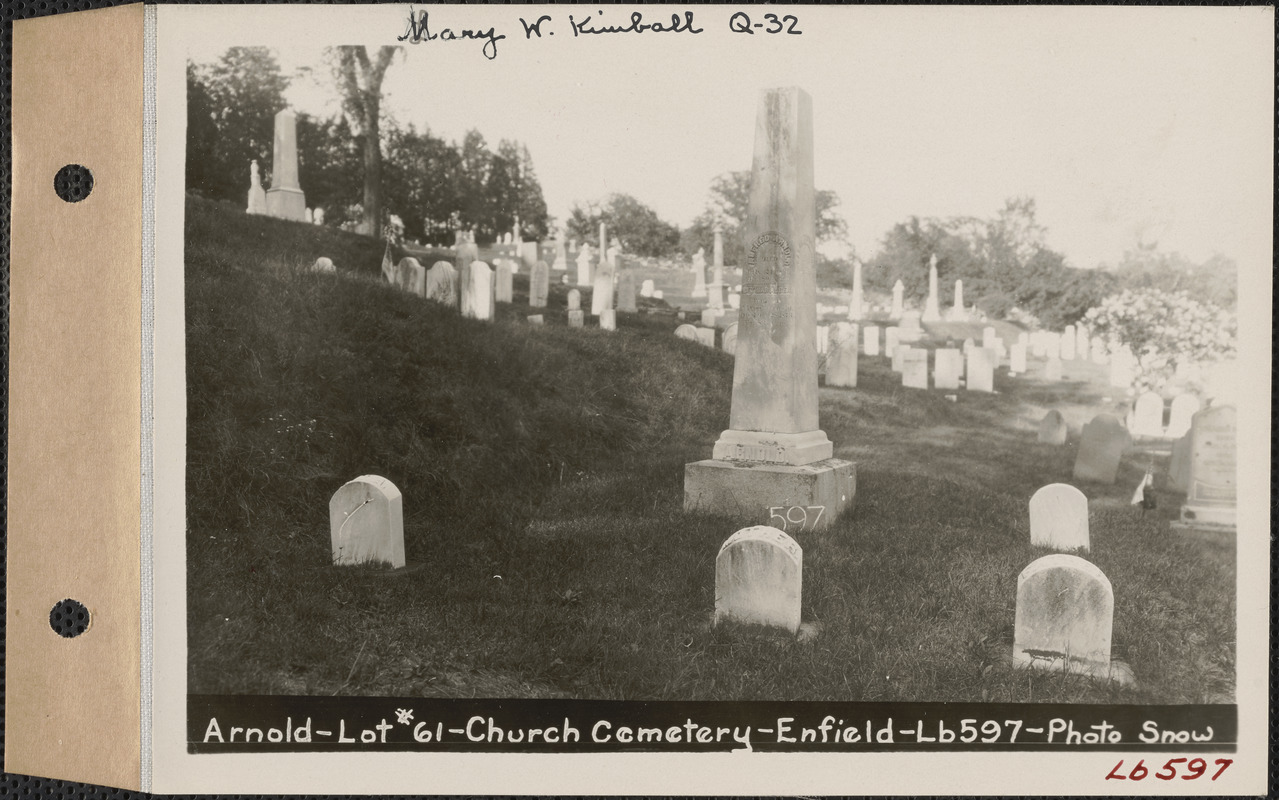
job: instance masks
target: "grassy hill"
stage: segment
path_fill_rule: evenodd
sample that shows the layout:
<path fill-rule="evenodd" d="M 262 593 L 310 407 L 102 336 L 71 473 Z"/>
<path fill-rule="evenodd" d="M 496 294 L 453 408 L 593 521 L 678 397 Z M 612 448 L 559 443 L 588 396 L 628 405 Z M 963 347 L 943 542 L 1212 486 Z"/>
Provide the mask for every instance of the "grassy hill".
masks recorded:
<path fill-rule="evenodd" d="M 1159 510 L 1144 515 L 1126 502 L 1148 462 L 1167 464 L 1166 448 L 1127 456 L 1117 486 L 1082 485 L 1091 502 L 1092 554 L 1116 590 L 1115 655 L 1130 664 L 1139 683 L 1123 688 L 1079 678 L 1014 670 L 1010 664 L 1016 576 L 1042 552 L 1029 545 L 1026 502 L 1039 485 L 1069 480 L 1074 448 L 1036 444 L 1033 425 L 1049 406 L 1067 408 L 1073 424 L 1114 403 L 1083 379 L 1054 384 L 999 374 L 993 396 L 904 390 L 884 358 L 863 358 L 859 390 L 821 389 L 821 420 L 839 455 L 858 462 L 858 509 L 826 532 L 797 534 L 804 551 L 804 620 L 821 624 L 821 634 L 809 644 L 710 626 L 716 549 L 741 523 L 682 513 L 683 465 L 704 458 L 728 420 L 732 357 L 671 335 L 678 322 L 671 313 L 619 314 L 617 333 L 564 327 L 565 286 L 553 286 L 545 327 L 526 324 L 526 276 L 517 276 L 515 304 L 500 304 L 496 322 L 479 322 L 379 283 L 380 244 L 366 238 L 243 214 L 231 207 L 191 199 L 187 205 L 188 565 L 191 692 L 658 699 L 787 699 L 1123 702 L 1230 702 L 1234 692 L 1234 542 L 1169 531 L 1180 497 L 1161 490 Z M 387 476 L 403 492 L 407 558 L 417 569 L 396 575 L 330 566 L 327 500 L 342 483 L 366 472 Z M 322 254 L 335 260 L 339 274 L 312 274 L 304 268 Z"/>

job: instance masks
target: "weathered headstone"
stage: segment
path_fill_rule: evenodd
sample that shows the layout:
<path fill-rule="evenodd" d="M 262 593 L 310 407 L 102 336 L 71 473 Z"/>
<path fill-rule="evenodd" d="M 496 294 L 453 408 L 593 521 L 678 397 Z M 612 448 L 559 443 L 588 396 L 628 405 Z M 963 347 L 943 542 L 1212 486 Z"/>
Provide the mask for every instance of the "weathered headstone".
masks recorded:
<path fill-rule="evenodd" d="M 584 311 L 579 308 L 571 308 L 567 310 L 567 321 L 569 327 L 577 327 L 579 328 L 584 326 Z"/>
<path fill-rule="evenodd" d="M 900 343 L 900 329 L 896 326 L 890 326 L 885 328 L 884 335 L 884 349 L 885 355 L 889 356 L 890 358 L 894 356 L 896 350 Z"/>
<path fill-rule="evenodd" d="M 635 273 L 630 268 L 621 272 L 617 282 L 617 310 L 629 313 L 634 313 L 638 311 L 637 301 L 636 278 Z"/>
<path fill-rule="evenodd" d="M 702 345 L 713 348 L 715 345 L 715 327 L 695 327 L 697 339 Z"/>
<path fill-rule="evenodd" d="M 414 257 L 404 257 L 398 264 L 397 284 L 402 290 L 422 297 L 426 297 L 426 271 Z"/>
<path fill-rule="evenodd" d="M 899 344 L 892 348 L 888 352 L 891 357 L 891 368 L 893 372 L 901 373 L 903 366 L 903 355 L 912 349 L 909 345 Z"/>
<path fill-rule="evenodd" d="M 592 257 L 589 243 L 583 243 L 582 247 L 576 259 L 577 273 L 577 286 L 591 286 L 593 278 L 592 262 Z"/>
<path fill-rule="evenodd" d="M 993 392 L 993 377 L 995 360 L 997 356 L 992 348 L 982 347 L 973 347 L 967 355 L 966 376 L 966 389 L 970 391 Z"/>
<path fill-rule="evenodd" d="M 716 558 L 715 573 L 715 624 L 732 623 L 783 628 L 793 634 L 798 633 L 801 619 L 802 573 L 802 549 L 789 535 L 775 528 L 761 525 L 739 530 L 723 543 Z"/>
<path fill-rule="evenodd" d="M 938 389 L 958 389 L 964 369 L 964 358 L 962 352 L 955 348 L 942 348 L 935 351 L 934 387 Z"/>
<path fill-rule="evenodd" d="M 1189 525 L 1234 528 L 1236 523 L 1236 409 L 1228 405 L 1215 405 L 1194 414 L 1190 433 L 1191 441 L 1187 496 L 1180 515 L 1181 522 Z"/>
<path fill-rule="evenodd" d="M 1169 471 L 1169 482 L 1177 491 L 1188 492 L 1190 484 L 1190 462 L 1193 445 L 1191 432 L 1188 431 L 1174 442 L 1172 449 Z"/>
<path fill-rule="evenodd" d="M 1169 438 L 1180 438 L 1188 432 L 1194 415 L 1200 410 L 1201 406 L 1199 399 L 1193 394 L 1178 394 L 1171 402 L 1169 422 L 1165 434 Z"/>
<path fill-rule="evenodd" d="M 734 310 L 739 310 L 741 305 L 741 295 L 736 292 L 730 292 L 727 297 L 729 307 Z"/>
<path fill-rule="evenodd" d="M 612 309 L 614 305 L 614 279 L 615 275 L 613 267 L 604 261 L 596 270 L 591 301 L 591 316 L 598 316 L 604 309 Z"/>
<path fill-rule="evenodd" d="M 646 279 L 642 282 L 639 294 L 641 297 L 648 298 L 652 297 L 655 289 L 655 285 L 653 279 Z"/>
<path fill-rule="evenodd" d="M 986 348 L 995 349 L 998 338 L 996 328 L 989 326 L 983 328 L 982 335 L 982 347 Z"/>
<path fill-rule="evenodd" d="M 1039 424 L 1037 438 L 1038 442 L 1056 445 L 1061 445 L 1066 443 L 1068 435 L 1068 426 L 1062 414 L 1054 409 L 1048 411 Z"/>
<path fill-rule="evenodd" d="M 1099 414 L 1083 427 L 1072 475 L 1076 481 L 1087 481 L 1110 484 L 1114 483 L 1121 457 L 1131 444 L 1130 434 L 1113 415 Z"/>
<path fill-rule="evenodd" d="M 266 194 L 261 182 L 259 166 L 256 160 L 251 160 L 250 175 L 251 184 L 248 191 L 246 213 L 251 214 L 267 214 Z"/>
<path fill-rule="evenodd" d="M 710 308 L 702 309 L 700 320 L 702 326 L 715 328 L 716 321 L 722 315 L 716 309 Z"/>
<path fill-rule="evenodd" d="M 494 288 L 493 271 L 485 262 L 475 261 L 471 263 L 469 271 L 471 288 L 470 297 L 469 313 L 464 312 L 466 316 L 481 320 L 492 320 L 494 315 Z"/>
<path fill-rule="evenodd" d="M 363 475 L 345 484 L 336 491 L 329 501 L 332 558 L 334 565 L 384 565 L 393 568 L 405 567 L 402 495 L 390 480 L 376 475 Z"/>
<path fill-rule="evenodd" d="M 675 329 L 674 333 L 678 338 L 698 341 L 697 327 L 690 324 L 682 324 Z"/>
<path fill-rule="evenodd" d="M 759 106 L 748 211 L 744 224 L 742 295 L 729 427 L 715 443 L 712 459 L 685 465 L 685 508 L 767 521 L 776 509 L 800 508 L 813 528 L 826 528 L 854 504 L 856 467 L 850 462 L 833 458 L 833 445 L 818 425 L 817 355 L 815 346 L 816 270 L 814 259 L 816 240 L 811 98 L 799 88 L 767 90 Z"/>
<path fill-rule="evenodd" d="M 457 307 L 457 295 L 456 272 L 451 264 L 445 261 L 436 261 L 426 273 L 425 297 L 450 307 Z"/>
<path fill-rule="evenodd" d="M 326 272 L 331 273 L 336 271 L 335 265 L 330 258 L 321 256 L 316 260 L 312 267 L 312 271 L 319 272 Z"/>
<path fill-rule="evenodd" d="M 613 309 L 603 309 L 599 315 L 599 325 L 602 330 L 616 331 L 616 311 Z"/>
<path fill-rule="evenodd" d="M 1147 390 L 1137 397 L 1133 407 L 1131 431 L 1134 436 L 1155 437 L 1163 437 L 1163 398 L 1158 394 Z"/>
<path fill-rule="evenodd" d="M 733 356 L 736 352 L 736 348 L 738 323 L 734 322 L 727 327 L 722 334 L 721 339 L 721 350 Z"/>
<path fill-rule="evenodd" d="M 502 259 L 496 266 L 494 275 L 495 283 L 495 301 L 509 303 L 513 301 L 513 276 L 511 264 L 506 259 Z"/>
<path fill-rule="evenodd" d="M 528 315 L 527 320 L 530 324 L 537 325 L 544 325 L 544 315 L 540 314 L 536 315 Z"/>
<path fill-rule="evenodd" d="M 907 348 L 907 352 L 902 354 L 902 386 L 908 388 L 928 389 L 928 350 L 920 348 Z"/>
<path fill-rule="evenodd" d="M 1055 673 L 1069 672 L 1104 677 L 1113 677 L 1110 659 L 1114 601 L 1111 584 L 1104 574 L 1092 563 L 1073 555 L 1058 553 L 1039 558 L 1024 569 L 1017 580 L 1013 663 L 1017 665 Z"/>
<path fill-rule="evenodd" d="M 833 345 L 826 364 L 826 386 L 856 388 L 857 384 L 858 362 L 858 339 L 855 325 L 852 333 L 837 340 Z"/>
<path fill-rule="evenodd" d="M 879 356 L 879 327 L 874 325 L 868 325 L 863 329 L 864 345 L 864 354 L 868 356 Z"/>
<path fill-rule="evenodd" d="M 1088 500 L 1080 490 L 1068 484 L 1055 483 L 1042 487 L 1036 491 L 1029 501 L 1029 513 L 1031 542 L 1032 546 L 1047 547 L 1061 551 L 1082 549 L 1087 552 L 1090 548 L 1089 535 Z"/>
<path fill-rule="evenodd" d="M 304 221 L 306 205 L 305 196 L 299 185 L 297 138 L 296 133 L 296 116 L 291 110 L 283 109 L 274 116 L 274 131 L 272 185 L 266 192 L 267 213 L 271 216 L 287 220 Z"/>
<path fill-rule="evenodd" d="M 533 267 L 530 273 L 529 286 L 529 306 L 538 308 L 547 307 L 549 295 L 550 269 L 545 261 L 539 261 Z"/>
<path fill-rule="evenodd" d="M 570 310 L 577 310 L 581 308 L 581 295 L 580 291 L 576 289 L 571 289 L 567 295 L 567 308 Z"/>

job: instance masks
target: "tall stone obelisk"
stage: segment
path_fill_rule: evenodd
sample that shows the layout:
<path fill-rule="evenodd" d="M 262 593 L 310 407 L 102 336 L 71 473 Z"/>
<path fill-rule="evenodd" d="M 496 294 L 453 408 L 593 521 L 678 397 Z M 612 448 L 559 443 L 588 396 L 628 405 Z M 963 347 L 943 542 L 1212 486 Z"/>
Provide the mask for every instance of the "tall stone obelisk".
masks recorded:
<path fill-rule="evenodd" d="M 941 320 L 938 295 L 938 274 L 936 265 L 937 259 L 935 254 L 930 257 L 929 282 L 929 291 L 921 321 L 926 322 L 937 322 Z"/>
<path fill-rule="evenodd" d="M 833 445 L 818 425 L 816 330 L 815 217 L 811 99 L 804 91 L 792 87 L 765 91 L 757 118 L 749 210 L 743 229 L 745 254 L 729 429 L 724 431 L 714 446 L 712 459 L 685 465 L 685 510 L 736 516 L 745 523 L 768 523 L 777 509 L 803 508 L 805 520 L 800 527 L 826 527 L 854 504 L 855 464 L 833 458 Z"/>
<path fill-rule="evenodd" d="M 296 130 L 296 118 L 293 112 L 286 109 L 276 113 L 274 120 L 273 164 L 270 189 L 266 191 L 267 214 L 274 217 L 299 221 L 305 221 L 306 202 L 304 193 L 300 188 L 298 174 L 298 156 Z"/>
<path fill-rule="evenodd" d="M 853 282 L 852 297 L 849 310 L 849 319 L 853 321 L 860 321 L 863 317 L 864 300 L 863 295 L 862 266 L 861 259 L 854 255 L 853 258 Z"/>
<path fill-rule="evenodd" d="M 949 319 L 954 322 L 967 322 L 968 316 L 964 304 L 962 279 L 957 279 L 955 283 L 953 307 L 952 308 Z"/>

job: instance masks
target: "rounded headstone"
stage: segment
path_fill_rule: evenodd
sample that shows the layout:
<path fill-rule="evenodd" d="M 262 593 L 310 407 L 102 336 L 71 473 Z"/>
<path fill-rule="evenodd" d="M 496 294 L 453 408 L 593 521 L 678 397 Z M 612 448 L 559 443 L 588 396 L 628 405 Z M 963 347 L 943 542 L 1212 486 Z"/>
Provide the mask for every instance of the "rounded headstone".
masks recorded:
<path fill-rule="evenodd" d="M 737 531 L 723 543 L 716 558 L 715 623 L 727 622 L 783 628 L 792 633 L 798 633 L 801 617 L 802 573 L 802 548 L 783 531 L 767 526 L 754 526 Z"/>
<path fill-rule="evenodd" d="M 330 513 L 332 558 L 335 565 L 381 564 L 396 568 L 405 567 L 402 496 L 396 486 L 384 477 L 373 475 L 363 475 L 345 484 L 334 493 L 329 504 Z"/>
<path fill-rule="evenodd" d="M 1076 481 L 1090 481 L 1102 483 L 1114 483 L 1119 463 L 1123 453 L 1131 446 L 1131 438 L 1128 432 L 1114 415 L 1099 414 L 1083 427 L 1072 475 Z"/>
<path fill-rule="evenodd" d="M 1031 545 L 1063 551 L 1081 549 L 1089 551 L 1088 499 L 1080 490 L 1067 484 L 1055 483 L 1042 487 L 1034 493 L 1029 503 Z"/>
<path fill-rule="evenodd" d="M 1038 442 L 1059 445 L 1066 444 L 1068 433 L 1068 427 L 1062 414 L 1054 409 L 1048 411 L 1038 425 Z"/>
<path fill-rule="evenodd" d="M 698 340 L 697 328 L 690 324 L 682 324 L 675 329 L 675 335 L 679 338 L 693 340 Z"/>
<path fill-rule="evenodd" d="M 1058 553 L 1042 557 L 1031 563 L 1018 575 L 1013 656 L 1015 664 L 1055 672 L 1109 673 L 1114 601 L 1111 584 L 1101 570 L 1091 563 L 1076 556 Z"/>

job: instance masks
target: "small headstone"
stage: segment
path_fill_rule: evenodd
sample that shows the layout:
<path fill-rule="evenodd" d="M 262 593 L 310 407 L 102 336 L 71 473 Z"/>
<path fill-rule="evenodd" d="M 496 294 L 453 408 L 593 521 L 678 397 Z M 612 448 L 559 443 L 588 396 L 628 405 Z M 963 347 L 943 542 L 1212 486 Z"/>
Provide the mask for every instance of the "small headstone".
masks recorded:
<path fill-rule="evenodd" d="M 1194 415 L 1190 432 L 1191 444 L 1187 497 L 1181 511 L 1181 522 L 1189 524 L 1234 527 L 1236 518 L 1236 408 L 1228 405 L 1214 405 Z"/>
<path fill-rule="evenodd" d="M 384 565 L 394 568 L 405 567 L 402 496 L 394 484 L 385 478 L 374 475 L 363 475 L 345 484 L 334 493 L 329 502 L 332 557 L 334 565 Z"/>
<path fill-rule="evenodd" d="M 616 310 L 612 309 L 603 309 L 599 315 L 599 325 L 602 330 L 616 331 Z"/>
<path fill-rule="evenodd" d="M 734 322 L 725 329 L 721 336 L 721 349 L 725 352 L 731 355 L 735 355 L 736 347 L 738 324 Z"/>
<path fill-rule="evenodd" d="M 715 345 L 715 328 L 711 327 L 695 327 L 697 339 L 702 345 L 713 348 Z"/>
<path fill-rule="evenodd" d="M 734 292 L 729 293 L 727 298 L 729 307 L 734 310 L 740 310 L 741 298 L 740 293 Z"/>
<path fill-rule="evenodd" d="M 888 326 L 884 332 L 884 352 L 891 357 L 900 343 L 900 328 L 896 326 Z"/>
<path fill-rule="evenodd" d="M 1087 481 L 1110 484 L 1114 483 L 1121 457 L 1131 444 L 1130 434 L 1114 416 L 1102 413 L 1098 415 L 1083 427 L 1072 475 L 1076 481 Z"/>
<path fill-rule="evenodd" d="M 982 335 L 982 347 L 996 349 L 996 342 L 998 339 L 996 330 L 994 327 L 988 326 L 983 328 Z"/>
<path fill-rule="evenodd" d="M 1179 438 L 1185 435 L 1190 429 L 1192 418 L 1200 409 L 1200 401 L 1195 395 L 1187 394 L 1180 394 L 1173 398 L 1171 404 L 1169 421 L 1165 435 L 1172 438 Z"/>
<path fill-rule="evenodd" d="M 567 308 L 570 310 L 579 310 L 581 307 L 581 295 L 580 291 L 576 289 L 571 289 L 567 295 Z"/>
<path fill-rule="evenodd" d="M 457 295 L 456 272 L 451 264 L 445 261 L 436 261 L 426 273 L 426 288 L 425 297 L 453 308 L 457 305 Z"/>
<path fill-rule="evenodd" d="M 1027 372 L 1027 345 L 1019 342 L 1010 348 L 1010 362 L 1009 366 L 1010 372 L 1019 374 Z"/>
<path fill-rule="evenodd" d="M 675 329 L 675 335 L 679 338 L 691 340 L 699 340 L 698 328 L 690 324 L 682 324 Z"/>
<path fill-rule="evenodd" d="M 966 356 L 977 346 L 974 339 L 970 337 L 967 337 L 962 344 L 962 353 Z"/>
<path fill-rule="evenodd" d="M 495 301 L 509 303 L 513 301 L 513 279 L 512 266 L 508 260 L 502 259 L 497 265 L 495 272 Z"/>
<path fill-rule="evenodd" d="M 716 321 L 719 317 L 721 313 L 717 310 L 712 308 L 707 308 L 702 310 L 701 315 L 701 325 L 708 327 L 715 327 Z"/>
<path fill-rule="evenodd" d="M 1086 496 L 1077 488 L 1068 484 L 1054 483 L 1036 490 L 1029 503 L 1031 546 L 1048 547 L 1060 551 L 1089 550 L 1088 503 Z"/>
<path fill-rule="evenodd" d="M 953 390 L 959 388 L 960 380 L 964 370 L 964 358 L 962 352 L 955 348 L 942 348 L 935 351 L 934 388 Z"/>
<path fill-rule="evenodd" d="M 313 265 L 312 270 L 316 272 L 335 272 L 336 270 L 334 264 L 330 258 L 326 257 L 319 257 Z"/>
<path fill-rule="evenodd" d="M 655 290 L 655 285 L 653 279 L 647 279 L 642 282 L 639 294 L 640 297 L 649 298 L 653 297 L 653 294 Z"/>
<path fill-rule="evenodd" d="M 537 325 L 544 325 L 544 317 L 541 313 L 536 315 L 528 315 L 527 319 L 530 324 Z"/>
<path fill-rule="evenodd" d="M 570 308 L 567 312 L 568 327 L 575 327 L 579 328 L 584 326 L 584 311 L 579 308 Z"/>
<path fill-rule="evenodd" d="M 1058 358 L 1048 358 L 1045 363 L 1045 380 L 1050 381 L 1058 381 L 1062 380 L 1063 374 L 1063 362 Z"/>
<path fill-rule="evenodd" d="M 663 290 L 654 290 L 652 295 L 653 299 L 657 299 L 659 300 L 664 298 L 664 294 Z"/>
<path fill-rule="evenodd" d="M 1110 582 L 1095 565 L 1077 556 L 1059 553 L 1042 557 L 1028 565 L 1017 578 L 1013 664 L 1056 673 L 1071 672 L 1107 677 L 1111 675 L 1110 655 L 1114 600 Z"/>
<path fill-rule="evenodd" d="M 530 273 L 529 294 L 529 307 L 541 308 L 547 306 L 549 295 L 550 269 L 545 261 L 539 261 L 533 267 Z"/>
<path fill-rule="evenodd" d="M 1065 444 L 1068 436 L 1068 427 L 1062 414 L 1055 409 L 1048 411 L 1038 426 L 1038 442 L 1056 445 Z"/>
<path fill-rule="evenodd" d="M 766 526 L 755 526 L 739 530 L 723 543 L 716 558 L 715 625 L 725 622 L 782 628 L 794 634 L 799 630 L 801 618 L 802 572 L 802 548 L 782 530 Z"/>
<path fill-rule="evenodd" d="M 928 389 L 928 350 L 920 348 L 909 348 L 908 352 L 902 354 L 902 386 L 909 388 Z"/>
<path fill-rule="evenodd" d="M 864 354 L 868 356 L 879 356 L 879 327 L 874 325 L 868 325 L 863 329 L 864 347 Z"/>
<path fill-rule="evenodd" d="M 426 297 L 426 271 L 415 258 L 405 257 L 399 262 L 397 270 L 397 285 L 403 290 L 422 297 Z"/>
<path fill-rule="evenodd" d="M 494 315 L 494 280 L 493 271 L 485 262 L 475 261 L 470 264 L 469 271 L 471 286 L 469 313 L 465 315 L 480 320 L 492 320 Z"/>
<path fill-rule="evenodd" d="M 637 295 L 634 271 L 626 270 L 619 275 L 617 287 L 617 310 L 629 313 L 636 313 L 638 309 L 637 302 Z"/>
<path fill-rule="evenodd" d="M 1148 437 L 1163 437 L 1163 399 L 1159 394 L 1148 391 L 1139 395 L 1134 404 L 1131 430 L 1133 435 Z"/>
<path fill-rule="evenodd" d="M 854 332 L 849 336 L 835 342 L 827 359 L 826 370 L 826 386 L 856 388 L 858 374 L 858 343 L 855 327 Z"/>
<path fill-rule="evenodd" d="M 1169 481 L 1174 488 L 1184 493 L 1189 491 L 1190 465 L 1190 458 L 1193 444 L 1191 434 L 1188 430 L 1184 435 L 1177 439 L 1173 444 L 1169 472 Z"/>
<path fill-rule="evenodd" d="M 996 356 L 993 349 L 985 347 L 974 347 L 969 352 L 967 357 L 966 380 L 966 388 L 970 391 L 993 392 L 993 375 Z"/>

